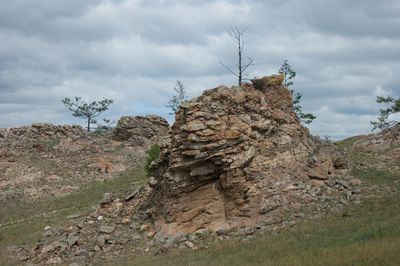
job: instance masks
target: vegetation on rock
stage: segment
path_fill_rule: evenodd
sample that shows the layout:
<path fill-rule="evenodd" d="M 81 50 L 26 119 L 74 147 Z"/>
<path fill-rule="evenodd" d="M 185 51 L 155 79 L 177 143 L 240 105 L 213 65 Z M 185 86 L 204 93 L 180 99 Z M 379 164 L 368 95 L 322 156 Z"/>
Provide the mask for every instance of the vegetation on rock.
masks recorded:
<path fill-rule="evenodd" d="M 157 144 L 153 144 L 147 152 L 148 155 L 146 159 L 145 166 L 144 168 L 147 176 L 150 176 L 151 172 L 151 168 L 152 164 L 155 160 L 159 158 L 160 152 L 160 146 Z"/>

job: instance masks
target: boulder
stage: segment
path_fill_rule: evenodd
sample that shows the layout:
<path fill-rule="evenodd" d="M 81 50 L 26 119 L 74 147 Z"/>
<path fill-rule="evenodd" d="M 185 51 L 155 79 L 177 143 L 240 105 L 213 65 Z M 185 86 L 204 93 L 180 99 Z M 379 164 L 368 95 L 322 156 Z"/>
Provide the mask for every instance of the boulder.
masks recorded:
<path fill-rule="evenodd" d="M 167 121 L 163 118 L 158 116 L 152 115 L 146 116 L 125 116 L 119 119 L 113 136 L 115 140 L 125 141 L 129 140 L 139 145 L 143 145 L 157 143 L 161 141 L 163 137 L 167 136 L 169 131 L 169 125 Z"/>

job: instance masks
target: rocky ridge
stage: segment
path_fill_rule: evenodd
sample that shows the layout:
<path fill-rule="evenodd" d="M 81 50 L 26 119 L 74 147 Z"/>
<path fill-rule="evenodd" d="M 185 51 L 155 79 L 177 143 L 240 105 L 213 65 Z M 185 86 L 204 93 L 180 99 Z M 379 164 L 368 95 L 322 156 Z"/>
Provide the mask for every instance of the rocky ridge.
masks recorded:
<path fill-rule="evenodd" d="M 3 142 L 9 141 L 12 139 L 19 139 L 23 138 L 25 139 L 29 138 L 30 139 L 47 138 L 51 137 L 64 138 L 78 138 L 86 135 L 87 133 L 81 126 L 73 125 L 54 125 L 46 123 L 37 123 L 30 126 L 26 126 L 13 128 L 0 128 L 0 141 Z"/>
<path fill-rule="evenodd" d="M 143 117 L 129 117 L 130 128 L 136 127 L 135 132 L 130 132 L 132 138 L 136 132 L 140 141 L 115 140 L 112 132 L 106 132 L 101 134 L 89 133 L 79 126 L 61 125 L 55 125 L 42 123 L 21 127 L 0 129 L 0 201 L 7 200 L 27 199 L 32 200 L 50 196 L 61 196 L 78 190 L 86 183 L 97 180 L 111 179 L 118 174 L 124 172 L 135 164 L 144 160 L 149 145 L 168 132 L 168 125 L 162 117 L 152 116 L 143 123 Z M 122 118 L 118 125 L 126 125 L 127 118 Z M 116 132 L 122 132 L 122 128 L 117 128 Z M 151 133 L 144 134 L 139 132 L 148 132 L 151 128 Z"/>

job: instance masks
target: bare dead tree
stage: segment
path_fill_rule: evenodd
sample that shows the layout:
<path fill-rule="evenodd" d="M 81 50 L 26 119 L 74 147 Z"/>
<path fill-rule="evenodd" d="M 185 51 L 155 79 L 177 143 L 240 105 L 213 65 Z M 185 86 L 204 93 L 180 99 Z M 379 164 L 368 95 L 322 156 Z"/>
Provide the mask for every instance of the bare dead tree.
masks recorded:
<path fill-rule="evenodd" d="M 243 36 L 246 30 L 247 29 L 241 29 L 237 26 L 236 25 L 230 29 L 229 34 L 233 41 L 238 57 L 237 72 L 233 70 L 226 65 L 221 61 L 219 61 L 221 65 L 225 67 L 227 70 L 238 78 L 238 85 L 240 86 L 245 78 L 248 74 L 246 71 L 249 67 L 255 64 L 252 58 L 248 57 L 248 62 L 246 63 L 243 62 L 243 52 L 245 45 L 244 39 Z"/>

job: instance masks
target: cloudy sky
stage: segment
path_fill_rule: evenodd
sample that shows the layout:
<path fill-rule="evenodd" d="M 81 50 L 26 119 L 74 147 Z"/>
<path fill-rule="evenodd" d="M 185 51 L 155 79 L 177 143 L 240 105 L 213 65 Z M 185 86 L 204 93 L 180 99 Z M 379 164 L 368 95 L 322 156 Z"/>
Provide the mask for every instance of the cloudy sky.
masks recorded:
<path fill-rule="evenodd" d="M 400 97 L 400 1 L 344 0 L 258 0 L 218 0 L 214 1 L 170 0 L 0 0 L 0 127 L 28 125 L 34 122 L 67 123 L 84 124 L 82 120 L 72 117 L 60 101 L 64 97 L 80 96 L 88 100 L 99 100 L 105 97 L 116 101 L 103 116 L 116 120 L 123 115 L 159 114 L 172 120 L 165 105 L 170 97 L 176 80 L 182 80 L 190 97 L 200 95 L 203 90 L 222 84 L 231 85 L 236 84 L 236 79 L 220 65 L 219 60 L 233 67 L 235 62 L 234 48 L 227 30 L 233 25 L 247 28 L 245 53 L 256 61 L 257 65 L 249 69 L 249 77 L 260 76 L 275 73 L 286 58 L 298 74 L 294 82 L 294 89 L 303 93 L 303 110 L 316 114 L 317 118 L 310 128 L 313 133 L 321 136 L 328 135 L 336 139 L 371 131 L 369 121 L 376 118 L 379 106 L 375 102 L 376 96 L 389 94 Z"/>

